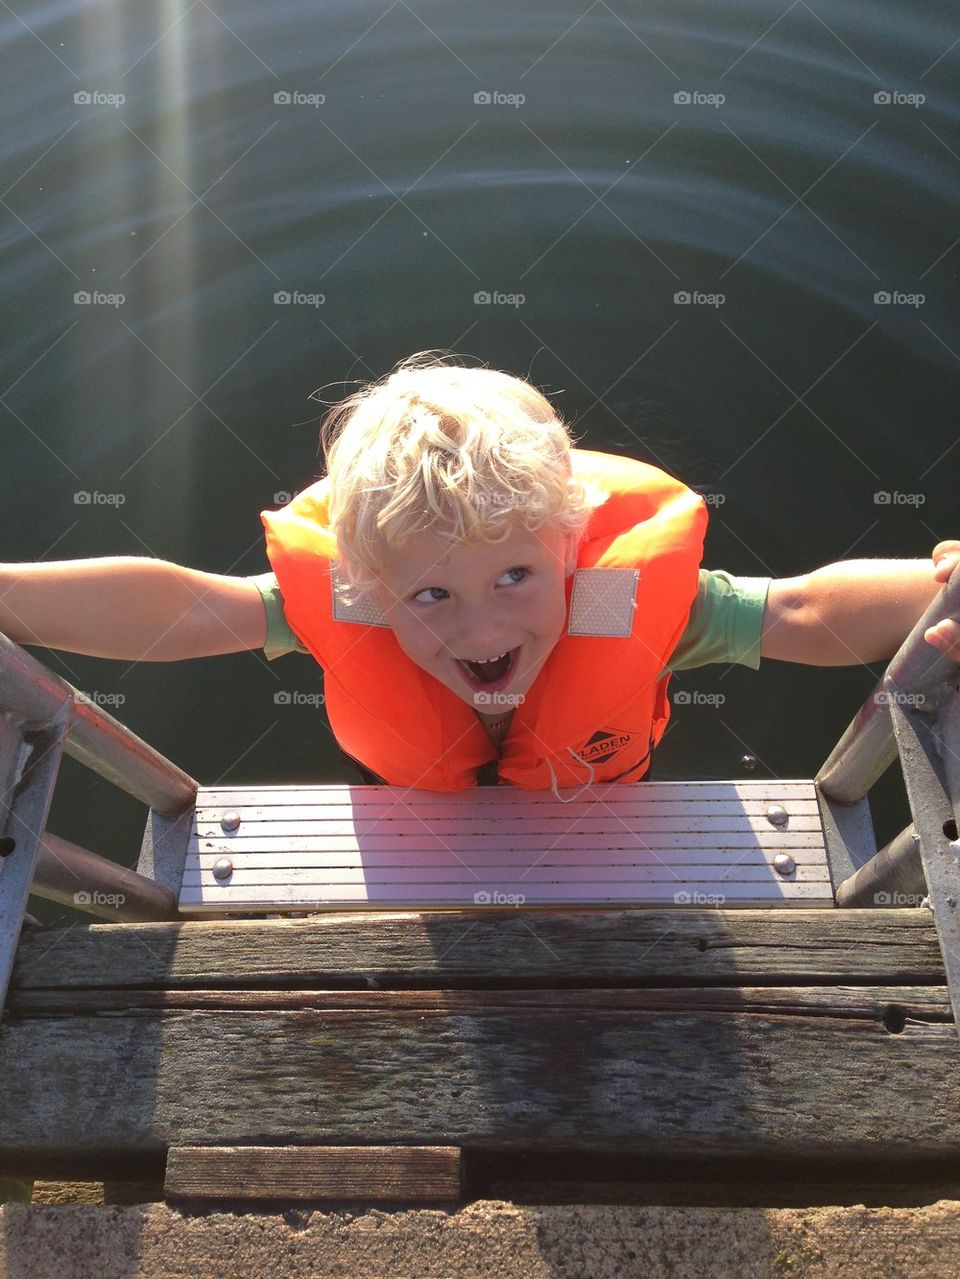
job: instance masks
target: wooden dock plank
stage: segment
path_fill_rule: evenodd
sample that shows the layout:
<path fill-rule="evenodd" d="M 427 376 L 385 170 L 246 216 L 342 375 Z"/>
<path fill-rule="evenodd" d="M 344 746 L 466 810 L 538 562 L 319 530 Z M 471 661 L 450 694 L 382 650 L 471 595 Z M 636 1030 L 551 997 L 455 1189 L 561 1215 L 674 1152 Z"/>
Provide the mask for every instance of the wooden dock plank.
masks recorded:
<path fill-rule="evenodd" d="M 337 1017 L 372 1011 L 411 1016 L 449 1015 L 529 1008 L 671 1010 L 835 1016 L 899 1023 L 907 1018 L 931 1022 L 954 1020 L 947 986 L 798 986 L 603 988 L 550 988 L 475 990 L 134 990 L 110 989 L 16 992 L 8 1001 L 7 1010 L 20 1017 L 43 1014 L 139 1012 L 145 1010 L 309 1010 Z"/>
<path fill-rule="evenodd" d="M 960 1157 L 960 1055 L 933 919 L 928 910 L 576 911 L 319 915 L 311 918 L 84 926 L 24 930 L 0 1037 L 0 1161 L 11 1174 L 49 1176 L 68 1171 L 103 1178 L 111 1168 L 162 1160 L 171 1146 L 445 1146 L 476 1156 L 498 1151 L 539 1160 L 537 1177 L 559 1156 L 682 1160 L 707 1167 L 718 1157 L 816 1164 L 858 1159 L 897 1181 L 917 1159 L 945 1169 Z"/>
<path fill-rule="evenodd" d="M 569 910 L 369 912 L 319 914 L 308 918 L 194 921 L 167 923 L 75 925 L 65 929 L 26 929 L 21 936 L 11 982 L 11 996 L 28 989 L 238 987 L 258 984 L 365 989 L 392 985 L 436 987 L 550 985 L 677 985 L 943 984 L 944 969 L 932 913 L 921 908 L 726 910 Z"/>
<path fill-rule="evenodd" d="M 170 1011 L 122 1015 L 11 1016 L 0 1031 L 0 1158 L 9 1170 L 26 1158 L 46 1167 L 58 1159 L 105 1158 L 117 1151 L 155 1152 L 175 1144 L 365 1144 L 371 1142 L 549 1151 L 555 1149 L 681 1156 L 730 1155 L 887 1158 L 960 1156 L 960 1050 L 953 1024 L 908 1019 L 898 1034 L 872 1019 L 683 1009 L 681 996 L 672 1010 L 588 1009 L 578 1006 L 406 1015 L 381 1011 Z"/>
<path fill-rule="evenodd" d="M 174 1146 L 168 1153 L 164 1191 L 167 1198 L 241 1199 L 358 1199 L 403 1202 L 451 1201 L 460 1198 L 462 1180 L 461 1151 L 453 1147 L 370 1146 L 347 1147 L 325 1146 L 240 1147 Z"/>

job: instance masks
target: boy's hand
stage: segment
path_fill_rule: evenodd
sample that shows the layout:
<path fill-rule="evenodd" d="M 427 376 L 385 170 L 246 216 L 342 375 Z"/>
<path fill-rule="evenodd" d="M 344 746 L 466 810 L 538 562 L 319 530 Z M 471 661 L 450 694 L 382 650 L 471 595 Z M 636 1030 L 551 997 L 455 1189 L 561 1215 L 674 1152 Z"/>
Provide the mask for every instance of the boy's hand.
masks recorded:
<path fill-rule="evenodd" d="M 960 662 L 960 622 L 953 618 L 946 618 L 924 632 L 924 639 L 952 659 Z M 945 540 L 937 544 L 932 554 L 935 567 L 934 579 L 944 584 L 960 561 L 960 540 Z"/>

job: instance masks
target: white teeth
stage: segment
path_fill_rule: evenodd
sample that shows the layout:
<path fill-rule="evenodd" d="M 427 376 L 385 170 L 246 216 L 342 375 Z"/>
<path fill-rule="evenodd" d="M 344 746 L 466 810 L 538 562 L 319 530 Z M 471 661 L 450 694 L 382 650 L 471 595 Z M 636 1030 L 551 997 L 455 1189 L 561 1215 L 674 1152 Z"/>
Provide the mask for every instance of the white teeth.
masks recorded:
<path fill-rule="evenodd" d="M 496 657 L 488 658 L 460 659 L 462 660 L 483 663 L 487 663 L 500 660 L 504 656 L 512 650 L 508 650 Z"/>

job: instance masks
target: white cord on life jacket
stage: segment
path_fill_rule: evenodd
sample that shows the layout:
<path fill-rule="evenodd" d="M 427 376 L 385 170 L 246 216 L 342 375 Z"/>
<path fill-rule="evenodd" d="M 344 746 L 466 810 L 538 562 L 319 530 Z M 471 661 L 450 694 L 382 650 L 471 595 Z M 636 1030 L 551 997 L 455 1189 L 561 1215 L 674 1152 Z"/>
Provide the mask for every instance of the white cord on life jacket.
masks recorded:
<path fill-rule="evenodd" d="M 564 800 L 559 794 L 556 775 L 549 758 L 545 759 L 552 778 L 551 789 L 556 798 L 562 803 L 569 803 L 579 798 L 583 791 L 593 784 L 595 776 L 595 769 L 589 762 L 584 760 L 579 756 L 568 745 L 566 749 L 577 762 L 584 764 L 589 771 L 590 775 L 588 779 L 576 794 Z"/>

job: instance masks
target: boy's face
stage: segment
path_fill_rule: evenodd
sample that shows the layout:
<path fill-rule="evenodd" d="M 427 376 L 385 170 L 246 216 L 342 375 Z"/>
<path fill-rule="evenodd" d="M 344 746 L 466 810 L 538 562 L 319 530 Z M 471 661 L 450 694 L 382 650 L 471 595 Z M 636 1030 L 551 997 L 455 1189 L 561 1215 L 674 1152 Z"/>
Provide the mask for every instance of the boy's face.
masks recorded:
<path fill-rule="evenodd" d="M 533 533 L 514 515 L 510 536 L 497 546 L 481 542 L 452 548 L 431 532 L 414 533 L 400 548 L 389 549 L 381 569 L 381 584 L 372 592 L 404 653 L 473 708 L 487 714 L 504 714 L 517 704 L 513 699 L 526 693 L 566 626 L 565 580 L 576 566 L 576 540 L 544 525 Z M 457 660 L 494 657 L 518 647 L 511 678 L 494 703 L 476 695 Z"/>

